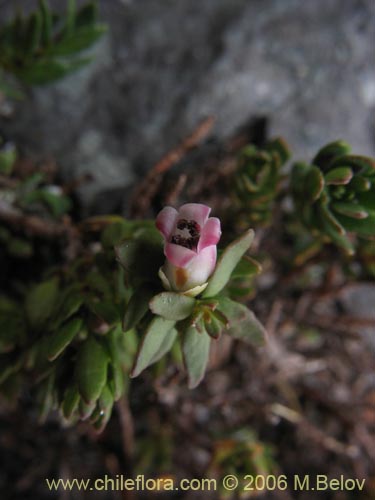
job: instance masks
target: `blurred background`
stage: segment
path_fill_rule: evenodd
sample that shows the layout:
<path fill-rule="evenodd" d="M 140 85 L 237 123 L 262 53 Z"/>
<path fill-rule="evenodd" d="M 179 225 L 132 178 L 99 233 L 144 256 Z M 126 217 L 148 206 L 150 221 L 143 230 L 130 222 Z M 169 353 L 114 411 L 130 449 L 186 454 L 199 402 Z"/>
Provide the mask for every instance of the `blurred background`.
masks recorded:
<path fill-rule="evenodd" d="M 266 121 L 269 136 L 281 135 L 289 142 L 297 158 L 310 158 L 321 145 L 344 137 L 356 151 L 370 155 L 374 153 L 375 126 L 374 3 L 370 0 L 319 0 L 304 2 L 296 0 L 203 0 L 199 2 L 159 0 L 104 0 L 99 2 L 101 20 L 109 25 L 108 32 L 93 49 L 93 63 L 59 83 L 33 90 L 27 102 L 21 102 L 14 116 L 0 121 L 1 131 L 17 139 L 18 144 L 30 155 L 51 155 L 60 163 L 64 178 L 69 178 L 89 172 L 93 180 L 82 188 L 80 193 L 85 206 L 98 208 L 110 212 L 124 197 L 125 189 L 141 176 L 168 151 L 192 131 L 207 115 L 216 117 L 212 137 L 223 140 L 254 119 Z M 17 6 L 27 11 L 36 6 L 34 0 L 3 1 L 0 5 L 0 19 L 6 19 Z M 50 1 L 51 6 L 64 11 L 66 2 Z"/>
<path fill-rule="evenodd" d="M 190 392 L 172 366 L 162 376 L 158 370 L 148 372 L 133 384 L 129 400 L 134 422 L 129 424 L 128 409 L 119 405 L 105 431 L 98 436 L 84 423 L 65 429 L 55 414 L 40 426 L 29 394 L 24 395 L 19 406 L 10 411 L 0 405 L 1 497 L 7 500 L 108 498 L 113 499 L 151 498 L 214 499 L 218 498 L 311 499 L 372 499 L 375 493 L 374 452 L 375 402 L 374 345 L 374 286 L 371 280 L 347 284 L 335 267 L 333 254 L 327 268 L 310 268 L 308 277 L 299 275 L 296 287 L 286 298 L 276 295 L 283 269 L 265 269 L 253 307 L 270 332 L 270 345 L 257 352 L 236 344 L 222 345 L 211 361 L 211 370 L 199 389 Z M 204 159 L 245 129 L 253 140 L 281 136 L 290 144 L 295 158 L 311 159 L 321 146 L 340 137 L 351 144 L 355 153 L 375 155 L 375 3 L 371 0 L 99 0 L 100 20 L 108 26 L 106 34 L 87 52 L 93 59 L 89 65 L 57 82 L 27 89 L 25 99 L 0 102 L 0 134 L 34 163 L 52 161 L 58 165 L 58 182 L 67 183 L 79 178 L 74 194 L 78 217 L 115 212 L 127 216 L 134 207 L 133 190 L 160 159 L 193 132 L 206 117 L 214 120 L 202 147 Z M 52 493 L 45 486 L 45 477 L 95 477 L 140 473 L 150 477 L 222 477 L 224 473 L 245 474 L 326 474 L 331 477 L 367 478 L 364 492 L 255 491 L 238 497 L 227 492 L 150 493 L 61 491 Z M 31 0 L 0 0 L 0 25 L 12 16 L 17 8 L 30 13 L 38 3 Z M 177 172 L 200 166 L 200 154 L 179 166 Z M 304 297 L 302 290 L 313 282 L 320 290 Z M 261 251 L 278 251 L 272 236 Z M 50 0 L 53 9 L 65 11 L 65 1 Z M 135 439 L 134 456 L 128 458 L 129 440 Z M 308 310 L 314 312 L 311 321 L 305 321 Z M 134 435 L 123 430 L 134 424 Z M 220 206 L 220 193 L 216 194 L 216 206 Z"/>

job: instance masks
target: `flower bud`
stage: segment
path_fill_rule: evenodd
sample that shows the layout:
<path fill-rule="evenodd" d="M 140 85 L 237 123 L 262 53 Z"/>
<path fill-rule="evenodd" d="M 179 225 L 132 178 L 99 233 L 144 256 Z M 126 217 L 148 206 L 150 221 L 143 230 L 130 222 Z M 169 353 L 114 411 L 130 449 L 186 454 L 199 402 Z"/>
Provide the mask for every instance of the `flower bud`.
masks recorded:
<path fill-rule="evenodd" d="M 182 292 L 187 295 L 196 296 L 206 288 L 208 279 L 214 271 L 216 265 L 217 251 L 216 247 L 221 235 L 220 219 L 213 217 L 209 218 L 210 207 L 202 204 L 189 203 L 182 206 L 177 210 L 171 207 L 165 207 L 158 215 L 156 219 L 156 226 L 164 238 L 164 252 L 166 259 L 164 266 L 158 271 L 166 289 Z"/>

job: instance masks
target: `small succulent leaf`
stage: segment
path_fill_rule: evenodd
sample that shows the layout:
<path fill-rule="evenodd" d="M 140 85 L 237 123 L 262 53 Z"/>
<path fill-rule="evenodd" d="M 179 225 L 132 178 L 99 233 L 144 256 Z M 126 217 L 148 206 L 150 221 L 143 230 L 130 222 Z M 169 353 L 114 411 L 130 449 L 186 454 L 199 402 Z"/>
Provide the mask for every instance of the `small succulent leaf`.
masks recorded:
<path fill-rule="evenodd" d="M 47 55 L 51 57 L 65 57 L 73 55 L 92 46 L 96 41 L 100 39 L 107 30 L 103 24 L 90 27 L 84 27 L 72 33 L 68 36 L 64 37 L 61 41 L 54 45 L 48 50 Z"/>
<path fill-rule="evenodd" d="M 129 240 L 116 247 L 115 248 L 117 259 L 132 280 L 136 279 L 140 282 L 156 280 L 158 283 L 158 270 L 163 264 L 164 260 L 163 249 L 162 245 L 156 244 L 143 240 Z"/>
<path fill-rule="evenodd" d="M 93 336 L 89 336 L 79 349 L 76 367 L 76 378 L 80 394 L 86 403 L 90 403 L 94 402 L 99 398 L 107 379 L 108 355 L 102 346 Z"/>
<path fill-rule="evenodd" d="M 77 409 L 79 404 L 80 399 L 80 395 L 78 389 L 76 385 L 71 385 L 65 390 L 64 396 L 61 407 L 62 412 L 65 419 L 70 420 Z"/>
<path fill-rule="evenodd" d="M 145 315 L 149 309 L 149 302 L 153 294 L 149 286 L 142 286 L 134 292 L 126 306 L 125 313 L 123 320 L 123 331 L 125 332 L 131 329 L 135 328 Z"/>
<path fill-rule="evenodd" d="M 120 321 L 120 314 L 118 309 L 114 303 L 109 300 L 103 301 L 94 301 L 89 299 L 85 302 L 89 308 L 94 314 L 105 322 L 111 325 Z"/>
<path fill-rule="evenodd" d="M 84 299 L 82 295 L 77 287 L 70 287 L 64 291 L 62 295 L 55 308 L 55 313 L 56 315 L 51 325 L 51 328 L 54 329 L 78 312 L 84 301 Z"/>
<path fill-rule="evenodd" d="M 320 217 L 320 223 L 324 232 L 336 245 L 344 250 L 349 255 L 354 255 L 354 248 L 352 244 L 346 235 L 345 229 L 343 227 L 335 217 L 334 219 L 328 208 L 322 205 L 318 207 L 318 214 Z M 338 231 L 338 225 L 342 229 Z"/>
<path fill-rule="evenodd" d="M 354 170 L 357 173 L 361 172 L 362 174 L 369 175 L 374 174 L 375 170 L 375 159 L 363 156 L 357 155 L 345 155 L 345 156 L 338 158 L 332 163 L 332 167 L 341 166 L 347 166 Z"/>
<path fill-rule="evenodd" d="M 208 364 L 211 340 L 211 338 L 203 328 L 200 334 L 195 327 L 189 327 L 184 333 L 182 343 L 182 348 L 184 364 L 188 374 L 188 385 L 190 389 L 194 388 L 200 383 L 204 376 Z"/>
<path fill-rule="evenodd" d="M 131 237 L 131 226 L 127 220 L 123 219 L 122 220 L 113 222 L 106 227 L 103 231 L 101 235 L 101 242 L 104 248 L 108 249 L 120 244 L 125 239 Z"/>
<path fill-rule="evenodd" d="M 325 181 L 327 185 L 345 185 L 349 183 L 353 177 L 353 170 L 349 167 L 337 167 L 327 172 L 324 177 Z"/>
<path fill-rule="evenodd" d="M 36 11 L 30 15 L 27 28 L 25 39 L 25 49 L 28 53 L 33 54 L 39 47 L 41 43 L 42 35 L 42 29 L 43 23 L 42 16 L 40 11 Z"/>
<path fill-rule="evenodd" d="M 356 192 L 361 194 L 370 191 L 371 187 L 371 183 L 370 179 L 360 175 L 357 175 L 352 178 L 352 180 L 350 184 L 350 188 Z M 374 195 L 372 195 L 372 199 L 374 199 Z"/>
<path fill-rule="evenodd" d="M 279 156 L 281 164 L 285 163 L 289 160 L 291 156 L 291 152 L 289 146 L 286 141 L 282 138 L 278 137 L 270 141 L 266 144 L 266 149 L 273 152 L 274 150 Z"/>
<path fill-rule="evenodd" d="M 32 66 L 20 69 L 15 71 L 15 75 L 23 82 L 30 85 L 42 85 L 47 84 L 64 77 L 70 73 L 79 69 L 90 62 L 91 58 L 83 58 L 70 61 L 58 61 L 54 59 L 44 59 L 35 61 Z"/>
<path fill-rule="evenodd" d="M 81 318 L 75 318 L 70 320 L 65 324 L 55 331 L 51 336 L 49 340 L 49 344 L 47 350 L 47 357 L 49 361 L 53 361 L 62 353 L 78 334 L 82 328 L 83 322 Z"/>
<path fill-rule="evenodd" d="M 150 323 L 144 335 L 140 344 L 131 374 L 132 378 L 136 377 L 145 369 L 153 363 L 153 359 L 158 353 L 167 336 L 170 335 L 175 324 L 175 321 L 171 320 L 167 320 L 161 317 L 155 317 Z"/>
<path fill-rule="evenodd" d="M 358 201 L 365 209 L 367 211 L 375 212 L 375 179 L 374 182 L 372 189 L 362 193 L 358 194 Z"/>
<path fill-rule="evenodd" d="M 249 277 L 260 274 L 262 270 L 262 265 L 250 257 L 245 255 L 241 259 L 233 271 L 231 275 L 231 279 L 233 279 L 245 277 Z"/>
<path fill-rule="evenodd" d="M 109 387 L 105 386 L 99 399 L 98 404 L 98 408 L 99 412 L 98 417 L 94 423 L 94 427 L 98 432 L 102 432 L 105 427 L 111 416 L 114 402 L 114 398 L 112 393 Z"/>
<path fill-rule="evenodd" d="M 95 409 L 97 405 L 96 400 L 89 403 L 86 403 L 81 397 L 78 407 L 79 413 L 81 420 L 86 420 L 91 417 L 91 416 Z"/>
<path fill-rule="evenodd" d="M 291 176 L 291 187 L 293 192 L 298 196 L 305 196 L 305 182 L 306 176 L 310 169 L 310 166 L 307 164 L 302 162 L 298 162 L 293 165 Z"/>
<path fill-rule="evenodd" d="M 214 339 L 218 339 L 220 336 L 224 328 L 224 326 L 222 322 L 218 320 L 214 314 L 211 314 L 209 320 L 205 322 L 205 328 L 208 335 Z"/>
<path fill-rule="evenodd" d="M 307 174 L 305 179 L 306 193 L 310 201 L 316 201 L 320 196 L 324 188 L 325 183 L 324 182 L 324 178 L 322 173 L 320 169 L 314 165 L 312 165 L 309 170 Z"/>
<path fill-rule="evenodd" d="M 27 294 L 25 305 L 27 317 L 32 328 L 39 328 L 44 325 L 51 315 L 54 309 L 58 296 L 58 281 L 55 277 L 51 279 L 43 282 L 33 287 Z"/>
<path fill-rule="evenodd" d="M 330 204 L 332 209 L 340 214 L 356 219 L 362 219 L 367 218 L 369 214 L 364 207 L 356 203 L 344 202 L 334 202 Z"/>
<path fill-rule="evenodd" d="M 161 344 L 159 349 L 153 357 L 151 363 L 152 364 L 156 363 L 158 361 L 168 353 L 171 349 L 177 337 L 178 333 L 179 332 L 175 329 L 177 328 L 172 328 L 169 333 L 164 339 Z"/>
<path fill-rule="evenodd" d="M 328 144 L 319 151 L 313 160 L 312 163 L 316 165 L 324 170 L 329 167 L 331 163 L 335 158 L 340 157 L 349 153 L 351 149 L 350 145 L 343 141 L 339 140 Z"/>
<path fill-rule="evenodd" d="M 51 11 L 46 0 L 39 0 L 39 9 L 41 16 L 42 26 L 41 31 L 41 35 L 42 43 L 47 46 L 50 45 L 52 37 L 52 26 L 53 24 Z"/>
<path fill-rule="evenodd" d="M 53 408 L 55 401 L 56 397 L 55 386 L 56 372 L 54 368 L 46 379 L 39 385 L 38 395 L 39 403 L 38 414 L 39 412 L 39 420 L 41 423 L 44 422 L 48 414 Z"/>
<path fill-rule="evenodd" d="M 321 250 L 322 246 L 322 242 L 317 238 L 313 240 L 304 241 L 300 244 L 297 245 L 293 261 L 296 266 L 300 266 L 308 260 L 313 257 Z"/>
<path fill-rule="evenodd" d="M 123 334 L 121 328 L 118 326 L 111 329 L 106 336 L 105 340 L 107 343 L 110 356 L 110 365 L 109 367 L 113 382 L 113 389 L 114 399 L 117 401 L 122 395 L 124 391 L 124 373 L 122 368 L 121 359 L 121 352 L 120 341 Z"/>
<path fill-rule="evenodd" d="M 224 251 L 217 264 L 213 274 L 209 280 L 207 287 L 203 293 L 202 297 L 214 297 L 223 289 L 229 280 L 233 271 L 246 251 L 249 249 L 254 237 L 254 231 L 249 228 L 244 234 L 229 245 Z"/>
<path fill-rule="evenodd" d="M 171 292 L 162 292 L 151 299 L 149 304 L 150 308 L 153 313 L 166 319 L 178 321 L 187 318 L 193 311 L 196 301 L 191 297 L 182 294 Z"/>
<path fill-rule="evenodd" d="M 338 218 L 347 230 L 347 231 L 355 233 L 360 236 L 367 237 L 375 237 L 375 213 L 371 213 L 367 218 L 363 219 L 355 219 L 342 215 L 338 215 Z"/>
<path fill-rule="evenodd" d="M 252 311 L 251 311 L 244 305 L 223 296 L 220 300 L 219 309 L 228 320 L 229 324 L 227 328 L 224 332 L 235 338 L 257 346 L 261 345 L 264 343 L 266 332 L 263 326 L 256 317 Z"/>
<path fill-rule="evenodd" d="M 65 28 L 64 26 L 65 37 L 73 34 L 74 32 L 75 27 L 76 11 L 76 0 L 67 0 L 67 9 L 65 19 Z"/>

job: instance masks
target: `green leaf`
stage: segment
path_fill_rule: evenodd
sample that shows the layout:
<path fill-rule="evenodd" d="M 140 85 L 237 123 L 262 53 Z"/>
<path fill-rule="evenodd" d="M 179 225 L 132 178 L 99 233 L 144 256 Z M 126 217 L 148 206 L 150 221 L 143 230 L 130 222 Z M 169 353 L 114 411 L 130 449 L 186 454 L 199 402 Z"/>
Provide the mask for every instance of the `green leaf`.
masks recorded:
<path fill-rule="evenodd" d="M 230 244 L 224 251 L 217 264 L 214 272 L 208 282 L 208 286 L 203 293 L 202 297 L 212 297 L 218 294 L 225 286 L 229 280 L 233 271 L 242 257 L 249 248 L 254 238 L 254 231 L 250 228 L 239 238 Z"/>
<path fill-rule="evenodd" d="M 159 349 L 153 357 L 151 363 L 149 364 L 153 364 L 160 360 L 160 359 L 170 351 L 177 337 L 178 333 L 178 331 L 174 328 L 171 329 L 169 333 L 164 339 L 161 344 Z"/>
<path fill-rule="evenodd" d="M 224 326 L 223 322 L 218 319 L 213 312 L 210 316 L 209 320 L 205 322 L 205 327 L 207 332 L 212 338 L 217 339 L 219 338 L 223 330 Z"/>
<path fill-rule="evenodd" d="M 123 331 L 125 332 L 135 327 L 141 320 L 145 315 L 149 309 L 149 301 L 153 294 L 149 286 L 142 286 L 134 292 L 129 301 L 126 307 L 125 313 L 123 321 Z"/>
<path fill-rule="evenodd" d="M 24 83 L 32 85 L 44 85 L 60 79 L 73 72 L 79 69 L 90 62 L 92 58 L 82 58 L 69 61 L 59 61 L 51 59 L 47 59 L 35 61 L 31 66 L 15 71 L 15 75 Z"/>
<path fill-rule="evenodd" d="M 150 308 L 153 313 L 166 319 L 178 321 L 186 318 L 192 314 L 196 302 L 195 299 L 184 295 L 172 292 L 163 292 L 151 298 L 150 304 Z"/>
<path fill-rule="evenodd" d="M 308 195 L 310 201 L 316 201 L 320 196 L 324 188 L 324 178 L 322 173 L 319 168 L 314 165 L 312 165 L 309 170 L 306 176 L 305 181 L 306 191 L 305 195 Z"/>
<path fill-rule="evenodd" d="M 76 1 L 74 0 L 68 0 L 67 3 L 67 10 L 66 15 L 65 30 L 64 30 L 67 35 L 71 35 L 74 31 L 76 14 Z"/>
<path fill-rule="evenodd" d="M 57 310 L 57 314 L 51 325 L 51 328 L 54 329 L 69 318 L 74 314 L 78 312 L 84 301 L 84 299 L 80 291 L 76 286 L 68 287 L 62 294 L 58 306 Z"/>
<path fill-rule="evenodd" d="M 291 152 L 289 147 L 285 140 L 281 138 L 276 138 L 266 144 L 266 149 L 270 151 L 275 151 L 279 156 L 281 164 L 283 164 L 289 160 L 291 156 Z"/>
<path fill-rule="evenodd" d="M 88 300 L 86 303 L 90 310 L 97 316 L 105 322 L 111 325 L 120 321 L 120 314 L 118 309 L 114 303 L 109 300 L 103 301 L 98 301 Z"/>
<path fill-rule="evenodd" d="M 160 241 L 160 244 L 145 240 L 129 240 L 120 245 L 115 247 L 117 259 L 127 273 L 130 279 L 139 283 L 146 281 L 150 282 L 155 281 L 159 284 L 158 271 L 163 264 L 165 258 L 163 254 L 163 248 Z"/>
<path fill-rule="evenodd" d="M 228 320 L 229 324 L 225 332 L 235 338 L 257 346 L 264 343 L 266 332 L 263 326 L 256 317 L 253 312 L 248 309 L 245 305 L 233 301 L 225 297 L 221 297 L 218 308 Z"/>
<path fill-rule="evenodd" d="M 375 214 L 370 214 L 367 218 L 363 219 L 355 219 L 347 217 L 343 215 L 338 215 L 337 217 L 347 230 L 348 231 L 364 237 L 375 237 Z"/>
<path fill-rule="evenodd" d="M 61 407 L 63 415 L 65 419 L 70 420 L 74 413 L 77 409 L 80 401 L 80 397 L 78 389 L 76 385 L 71 385 L 66 389 Z"/>
<path fill-rule="evenodd" d="M 73 55 L 88 48 L 101 38 L 102 36 L 107 30 L 104 25 L 98 25 L 96 26 L 84 27 L 76 31 L 65 37 L 59 42 L 50 48 L 47 53 L 50 56 L 64 57 Z"/>
<path fill-rule="evenodd" d="M 56 380 L 56 370 L 54 369 L 46 379 L 40 384 L 38 392 L 39 406 L 39 421 L 44 422 L 49 412 L 53 409 L 56 399 L 55 378 Z"/>
<path fill-rule="evenodd" d="M 343 141 L 339 140 L 328 144 L 320 150 L 313 160 L 312 163 L 316 165 L 325 170 L 335 158 L 340 157 L 349 153 L 351 149 L 350 145 Z"/>
<path fill-rule="evenodd" d="M 375 174 L 375 159 L 363 156 L 355 155 L 345 155 L 344 157 L 338 158 L 332 163 L 332 167 L 337 166 L 348 166 L 352 169 L 354 169 L 356 173 L 361 172 L 364 174 Z"/>
<path fill-rule="evenodd" d="M 165 319 L 161 317 L 155 317 L 150 323 L 142 339 L 137 355 L 134 366 L 131 373 L 131 377 L 133 378 L 139 375 L 146 368 L 153 363 L 153 359 L 157 356 L 166 338 L 170 335 L 175 324 L 175 321 Z"/>
<path fill-rule="evenodd" d="M 29 320 L 30 324 L 33 328 L 39 328 L 43 326 L 53 313 L 58 294 L 58 280 L 54 278 L 52 279 L 41 283 L 33 287 L 29 292 L 26 297 L 25 307 L 27 316 Z"/>
<path fill-rule="evenodd" d="M 114 400 L 113 394 L 108 386 L 105 386 L 99 399 L 98 403 L 98 407 L 100 411 L 99 413 L 99 417 L 94 424 L 95 429 L 99 432 L 103 430 L 111 416 Z"/>
<path fill-rule="evenodd" d="M 182 348 L 184 363 L 188 374 L 189 386 L 190 390 L 194 388 L 200 383 L 204 376 L 209 359 L 209 354 L 211 341 L 211 337 L 203 330 L 200 334 L 195 327 L 189 327 L 185 332 L 183 338 Z"/>
<path fill-rule="evenodd" d="M 344 185 L 348 184 L 351 180 L 353 176 L 353 170 L 349 167 L 339 167 L 328 171 L 324 177 L 327 185 Z"/>
<path fill-rule="evenodd" d="M 28 22 L 27 30 L 25 38 L 25 49 L 29 54 L 33 54 L 39 47 L 41 42 L 42 36 L 42 27 L 43 23 L 42 16 L 40 11 L 36 11 L 30 15 Z"/>
<path fill-rule="evenodd" d="M 231 279 L 241 278 L 245 277 L 248 278 L 252 276 L 260 274 L 262 270 L 262 267 L 260 263 L 250 257 L 245 255 L 241 259 L 233 271 L 231 275 Z"/>
<path fill-rule="evenodd" d="M 55 360 L 66 348 L 72 341 L 80 331 L 82 327 L 83 323 L 82 319 L 78 318 L 74 318 L 54 332 L 50 338 L 49 343 L 47 350 L 47 357 L 49 361 Z"/>
<path fill-rule="evenodd" d="M 41 36 L 43 44 L 48 46 L 52 40 L 52 24 L 53 24 L 51 11 L 48 4 L 46 0 L 39 0 L 39 5 L 42 21 L 42 29 Z"/>
<path fill-rule="evenodd" d="M 366 210 L 375 212 L 375 183 L 374 181 L 374 185 L 370 191 L 364 192 L 358 194 L 358 200 L 361 205 L 363 205 Z"/>
<path fill-rule="evenodd" d="M 328 235 L 332 242 L 345 251 L 349 255 L 354 255 L 354 248 L 352 244 L 348 238 L 347 238 L 345 229 L 336 217 L 335 218 L 326 205 L 319 204 L 318 209 L 318 213 L 320 218 L 320 222 L 324 231 L 326 235 Z"/>
<path fill-rule="evenodd" d="M 110 371 L 112 376 L 114 397 L 116 401 L 121 397 L 124 391 L 124 373 L 122 368 L 121 363 L 120 339 L 123 334 L 120 327 L 116 327 L 111 329 L 105 337 L 110 355 Z"/>
<path fill-rule="evenodd" d="M 96 401 L 93 401 L 89 403 L 87 403 L 82 399 L 80 399 L 78 408 L 81 420 L 86 420 L 91 416 L 95 409 L 97 405 L 96 406 Z"/>
<path fill-rule="evenodd" d="M 108 225 L 103 231 L 101 235 L 101 242 L 104 248 L 108 249 L 120 244 L 123 240 L 131 236 L 131 228 L 129 222 L 125 220 L 117 221 Z"/>
<path fill-rule="evenodd" d="M 107 379 L 108 356 L 102 345 L 91 336 L 83 343 L 78 354 L 76 376 L 79 391 L 86 403 L 92 403 L 98 399 L 103 389 Z"/>
<path fill-rule="evenodd" d="M 337 212 L 343 215 L 357 219 L 363 219 L 368 217 L 368 213 L 365 208 L 360 205 L 356 203 L 344 202 L 333 202 L 330 207 Z"/>

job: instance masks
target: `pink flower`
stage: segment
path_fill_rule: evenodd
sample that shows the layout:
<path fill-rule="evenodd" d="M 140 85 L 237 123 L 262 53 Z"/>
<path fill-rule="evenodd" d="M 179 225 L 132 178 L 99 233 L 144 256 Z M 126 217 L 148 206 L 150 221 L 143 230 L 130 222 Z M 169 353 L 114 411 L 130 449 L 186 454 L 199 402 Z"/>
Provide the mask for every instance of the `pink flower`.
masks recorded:
<path fill-rule="evenodd" d="M 188 295 L 195 296 L 202 292 L 207 285 L 207 281 L 215 268 L 217 255 L 216 245 L 221 237 L 220 219 L 213 217 L 209 218 L 210 207 L 202 204 L 189 203 L 180 207 L 178 211 L 171 207 L 164 207 L 156 218 L 156 226 L 163 236 L 165 241 L 164 250 L 166 261 L 159 273 L 165 287 L 170 290 L 180 291 Z"/>

